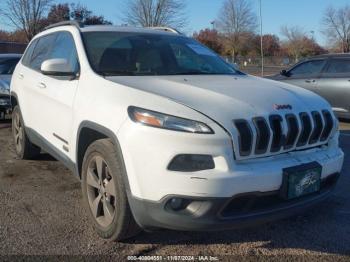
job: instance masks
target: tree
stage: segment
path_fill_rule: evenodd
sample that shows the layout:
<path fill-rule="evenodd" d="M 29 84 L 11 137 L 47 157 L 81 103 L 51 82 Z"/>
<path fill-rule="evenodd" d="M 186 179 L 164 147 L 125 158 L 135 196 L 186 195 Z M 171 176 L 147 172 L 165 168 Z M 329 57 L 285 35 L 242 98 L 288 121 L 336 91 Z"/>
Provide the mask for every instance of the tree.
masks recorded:
<path fill-rule="evenodd" d="M 346 6 L 336 9 L 332 7 L 327 8 L 324 14 L 323 21 L 323 28 L 324 26 L 323 32 L 334 45 L 340 43 L 342 47 L 342 52 L 350 52 L 350 6 L 346 4 Z"/>
<path fill-rule="evenodd" d="M 313 38 L 309 38 L 302 28 L 298 27 L 291 27 L 283 26 L 281 29 L 281 33 L 285 36 L 287 40 L 283 44 L 283 48 L 286 50 L 287 54 L 294 58 L 296 62 L 302 57 L 321 54 L 326 52 Z"/>
<path fill-rule="evenodd" d="M 219 30 L 225 34 L 228 51 L 232 56 L 235 60 L 237 55 L 241 53 L 248 43 L 246 42 L 255 31 L 257 27 L 257 21 L 256 14 L 254 13 L 250 3 L 248 0 L 225 0 L 222 7 L 218 18 L 216 22 Z"/>
<path fill-rule="evenodd" d="M 224 52 L 224 46 L 222 37 L 217 30 L 208 28 L 203 30 L 202 31 L 201 29 L 199 33 L 194 33 L 193 37 L 200 42 L 213 50 L 218 53 L 221 54 Z"/>
<path fill-rule="evenodd" d="M 125 23 L 135 26 L 149 27 L 164 26 L 173 27 L 179 29 L 184 28 L 187 22 L 186 16 L 184 12 L 186 6 L 185 5 L 184 1 L 180 0 L 129 0 L 125 14 L 124 19 Z"/>
<path fill-rule="evenodd" d="M 274 56 L 278 56 L 280 55 L 281 47 L 279 38 L 275 35 L 271 34 L 267 34 L 263 35 L 263 50 L 264 56 L 270 57 Z M 259 35 L 254 35 L 252 42 L 250 53 L 251 55 L 256 56 L 260 56 L 261 54 L 261 36 Z"/>
<path fill-rule="evenodd" d="M 47 19 L 49 24 L 58 23 L 58 22 L 70 20 L 70 11 L 69 4 L 67 3 L 63 4 L 52 5 L 48 14 Z"/>
<path fill-rule="evenodd" d="M 1 5 L 0 14 L 7 22 L 15 27 L 19 30 L 23 30 L 26 35 L 27 41 L 30 41 L 36 34 L 42 30 L 42 20 L 45 16 L 47 10 L 52 2 L 52 0 L 7 0 Z"/>
<path fill-rule="evenodd" d="M 97 16 L 93 14 L 93 12 L 86 7 L 79 4 L 78 5 L 72 4 L 71 6 L 71 10 L 70 17 L 74 20 L 86 25 L 95 25 L 108 24 L 112 24 L 109 20 L 105 20 L 103 16 Z"/>

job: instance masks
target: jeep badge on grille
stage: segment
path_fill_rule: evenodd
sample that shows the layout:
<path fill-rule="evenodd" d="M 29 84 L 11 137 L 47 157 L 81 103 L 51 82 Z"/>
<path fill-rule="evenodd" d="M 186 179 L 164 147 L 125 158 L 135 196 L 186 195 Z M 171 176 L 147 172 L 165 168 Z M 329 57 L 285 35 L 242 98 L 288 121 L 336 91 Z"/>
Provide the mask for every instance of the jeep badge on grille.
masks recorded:
<path fill-rule="evenodd" d="M 278 104 L 274 104 L 273 107 L 275 110 L 285 110 L 289 109 L 287 110 L 292 110 L 292 106 L 289 104 L 280 105 Z"/>

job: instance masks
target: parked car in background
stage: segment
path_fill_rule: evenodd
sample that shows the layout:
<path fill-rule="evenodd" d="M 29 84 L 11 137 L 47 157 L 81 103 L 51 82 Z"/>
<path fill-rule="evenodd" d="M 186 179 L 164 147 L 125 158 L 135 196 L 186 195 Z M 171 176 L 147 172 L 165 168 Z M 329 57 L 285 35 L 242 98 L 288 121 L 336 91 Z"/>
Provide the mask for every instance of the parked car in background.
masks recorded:
<path fill-rule="evenodd" d="M 324 55 L 316 56 L 300 62 L 293 66 L 287 70 L 282 70 L 280 74 L 268 77 L 271 79 L 288 83 L 299 86 L 312 91 L 324 97 L 331 105 L 334 111 L 338 117 L 350 119 L 350 54 L 328 54 Z"/>
<path fill-rule="evenodd" d="M 0 54 L 0 119 L 6 118 L 5 117 L 5 115 L 8 114 L 11 108 L 10 95 L 10 84 L 13 72 L 15 68 L 21 57 L 21 54 Z"/>

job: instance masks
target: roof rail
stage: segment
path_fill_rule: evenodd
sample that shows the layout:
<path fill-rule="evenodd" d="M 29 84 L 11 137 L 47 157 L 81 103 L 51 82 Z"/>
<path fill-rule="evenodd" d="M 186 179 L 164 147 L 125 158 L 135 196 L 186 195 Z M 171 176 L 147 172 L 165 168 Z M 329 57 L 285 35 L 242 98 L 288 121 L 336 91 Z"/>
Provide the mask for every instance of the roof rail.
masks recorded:
<path fill-rule="evenodd" d="M 84 24 L 77 21 L 71 20 L 67 21 L 64 21 L 52 24 L 46 27 L 45 26 L 45 30 L 58 27 L 63 26 L 71 25 L 77 27 L 79 29 L 85 26 L 84 25 Z"/>
<path fill-rule="evenodd" d="M 148 27 L 148 28 L 156 30 L 169 32 L 177 34 L 182 34 L 182 33 L 175 29 L 170 27 Z"/>

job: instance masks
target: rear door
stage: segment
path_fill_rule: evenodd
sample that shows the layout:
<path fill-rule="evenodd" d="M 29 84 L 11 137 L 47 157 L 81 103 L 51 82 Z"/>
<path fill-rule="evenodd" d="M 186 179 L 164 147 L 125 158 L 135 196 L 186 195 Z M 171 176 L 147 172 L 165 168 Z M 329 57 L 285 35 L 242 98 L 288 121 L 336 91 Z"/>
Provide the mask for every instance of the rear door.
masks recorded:
<path fill-rule="evenodd" d="M 321 75 L 317 88 L 317 93 L 326 99 L 332 106 L 334 111 L 338 113 L 350 113 L 350 57 L 348 58 L 332 58 L 324 72 Z"/>
<path fill-rule="evenodd" d="M 286 77 L 283 81 L 287 83 L 302 87 L 311 91 L 316 92 L 317 83 L 321 73 L 323 69 L 324 69 L 327 62 L 327 59 L 314 59 L 312 60 L 306 61 L 299 64 L 298 64 L 290 70 L 288 72 L 288 77 Z"/>
<path fill-rule="evenodd" d="M 13 78 L 16 78 L 18 89 L 20 101 L 21 112 L 26 126 L 42 136 L 46 126 L 43 120 L 42 122 L 44 111 L 48 109 L 43 107 L 43 89 L 40 85 L 42 75 L 40 71 L 41 63 L 45 60 L 53 45 L 56 35 L 54 34 L 48 34 L 33 41 L 28 48 L 22 60 L 23 66 L 20 66 Z"/>

